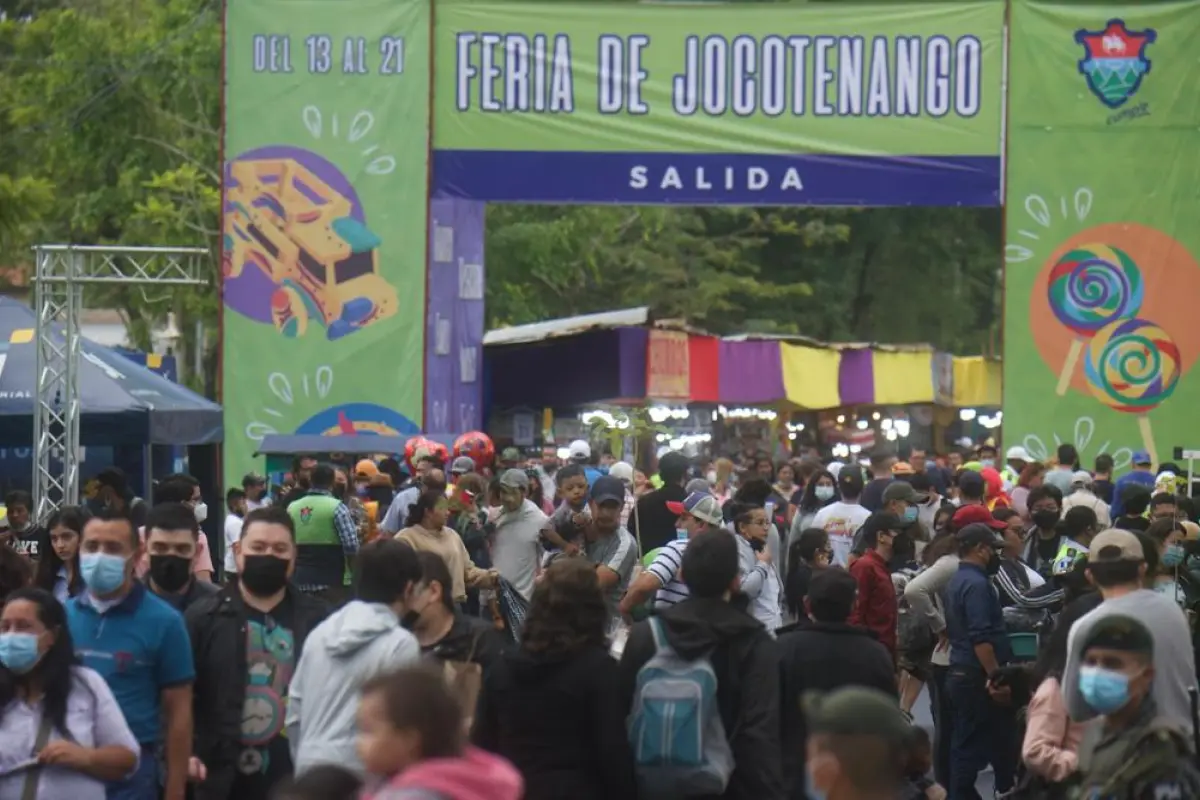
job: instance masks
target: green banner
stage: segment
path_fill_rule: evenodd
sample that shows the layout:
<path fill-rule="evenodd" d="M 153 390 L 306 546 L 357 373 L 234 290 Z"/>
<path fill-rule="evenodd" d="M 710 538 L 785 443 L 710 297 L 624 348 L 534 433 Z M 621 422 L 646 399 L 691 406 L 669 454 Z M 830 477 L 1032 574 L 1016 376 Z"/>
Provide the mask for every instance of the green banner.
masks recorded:
<path fill-rule="evenodd" d="M 1200 402 L 1200 382 L 1189 374 L 1200 351 L 1200 334 L 1195 309 L 1200 293 L 1200 228 L 1195 224 L 1200 168 L 1200 106 L 1194 101 L 1200 84 L 1200 62 L 1193 51 L 1200 38 L 1200 14 L 1195 3 L 1154 3 L 1114 6 L 1014 2 L 1011 23 L 1004 375 L 1004 435 L 1007 444 L 1024 443 L 1035 457 L 1052 456 L 1058 442 L 1073 443 L 1088 466 L 1102 451 L 1113 455 L 1121 468 L 1135 451 L 1148 450 L 1157 463 L 1170 460 L 1174 446 L 1197 447 L 1194 410 Z"/>
<path fill-rule="evenodd" d="M 1000 146 L 1003 2 L 868 4 L 752 3 L 703 5 L 440 0 L 436 18 L 436 148 L 493 150 L 695 152 L 998 155 Z"/>
<path fill-rule="evenodd" d="M 243 0 L 228 4 L 226 20 L 226 182 L 223 213 L 225 476 L 232 481 L 255 466 L 251 457 L 266 434 L 410 433 L 421 421 L 429 112 L 429 4 L 423 0 Z"/>

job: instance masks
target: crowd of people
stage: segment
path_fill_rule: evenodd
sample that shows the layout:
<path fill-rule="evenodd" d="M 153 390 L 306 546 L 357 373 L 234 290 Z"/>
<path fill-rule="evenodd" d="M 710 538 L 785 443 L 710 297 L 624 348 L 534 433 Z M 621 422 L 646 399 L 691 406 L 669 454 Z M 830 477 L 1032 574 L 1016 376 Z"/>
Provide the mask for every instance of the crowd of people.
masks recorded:
<path fill-rule="evenodd" d="M 400 459 L 299 458 L 280 487 L 253 473 L 228 492 L 217 561 L 201 528 L 209 509 L 198 481 L 180 473 L 157 483 L 151 504 L 133 495 L 119 469 L 102 472 L 85 503 L 33 521 L 29 495 L 10 492 L 0 552 L 0 799 L 225 800 L 515 800 L 661 798 L 795 799 L 978 798 L 979 775 L 990 769 L 998 797 L 1132 800 L 1200 797 L 1195 751 L 1197 675 L 1193 623 L 1200 594 L 1200 527 L 1178 469 L 1135 452 L 1130 471 L 1114 481 L 1111 457 L 1084 471 L 1070 445 L 1044 465 L 1017 446 L 1000 454 L 991 444 L 939 456 L 879 449 L 861 464 L 822 460 L 816 451 L 778 462 L 751 447 L 713 462 L 667 451 L 645 472 L 578 441 L 567 460 L 421 446 Z M 928 689 L 933 730 L 916 725 L 912 711 Z"/>

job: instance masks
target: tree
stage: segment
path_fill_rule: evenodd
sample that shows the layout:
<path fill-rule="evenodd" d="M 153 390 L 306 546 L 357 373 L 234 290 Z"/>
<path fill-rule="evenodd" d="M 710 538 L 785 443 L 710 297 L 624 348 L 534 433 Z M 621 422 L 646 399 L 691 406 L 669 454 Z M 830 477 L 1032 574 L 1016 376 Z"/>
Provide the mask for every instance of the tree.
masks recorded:
<path fill-rule="evenodd" d="M 87 244 L 204 244 L 213 254 L 206 266 L 215 285 L 220 250 L 216 248 L 219 202 L 220 4 L 214 0 L 95 0 L 86 4 L 38 5 L 28 19 L 0 21 L 0 213 L 11 206 L 4 182 L 23 187 L 22 194 L 45 200 L 20 226 L 22 235 L 0 238 L 0 257 L 8 264 L 27 263 L 27 247 L 36 241 Z M 215 342 L 216 292 L 191 289 L 112 288 L 89 290 L 84 303 L 118 308 L 126 317 L 136 346 L 148 348 L 150 330 L 174 311 L 183 337 L 179 354 L 186 364 L 197 346 L 194 321 L 204 321 Z"/>

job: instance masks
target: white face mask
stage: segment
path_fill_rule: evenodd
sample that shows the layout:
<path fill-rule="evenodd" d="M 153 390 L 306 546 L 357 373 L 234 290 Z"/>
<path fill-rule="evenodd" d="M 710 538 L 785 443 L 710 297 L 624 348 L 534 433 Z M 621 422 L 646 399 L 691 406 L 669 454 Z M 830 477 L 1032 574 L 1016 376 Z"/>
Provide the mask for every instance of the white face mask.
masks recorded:
<path fill-rule="evenodd" d="M 206 520 L 208 511 L 206 503 L 202 501 L 194 505 L 193 510 L 197 523 L 202 523 Z"/>
<path fill-rule="evenodd" d="M 706 479 L 710 484 L 715 484 L 717 480 L 717 474 L 715 470 L 711 470 L 706 473 Z"/>

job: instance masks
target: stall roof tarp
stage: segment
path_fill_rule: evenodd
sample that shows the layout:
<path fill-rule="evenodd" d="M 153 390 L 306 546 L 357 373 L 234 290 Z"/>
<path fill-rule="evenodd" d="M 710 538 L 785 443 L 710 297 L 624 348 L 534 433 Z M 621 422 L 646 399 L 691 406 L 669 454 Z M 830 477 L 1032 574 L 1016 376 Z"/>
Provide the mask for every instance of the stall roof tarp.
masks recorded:
<path fill-rule="evenodd" d="M 84 339 L 82 343 L 79 380 L 82 412 L 80 430 L 82 446 L 163 444 L 192 445 L 220 442 L 223 437 L 222 407 L 111 350 Z M 33 416 L 36 410 L 36 374 L 35 313 L 26 305 L 10 298 L 0 298 L 0 444 L 28 446 L 33 437 Z M 53 335 L 63 336 L 60 328 Z"/>
<path fill-rule="evenodd" d="M 256 455 L 298 455 L 314 453 L 370 454 L 381 453 L 403 453 L 407 437 L 371 435 L 345 435 L 335 436 L 313 435 L 286 435 L 272 434 L 264 436 L 257 449 Z"/>

